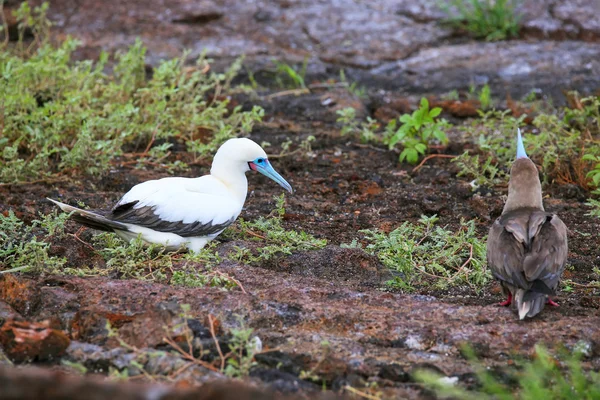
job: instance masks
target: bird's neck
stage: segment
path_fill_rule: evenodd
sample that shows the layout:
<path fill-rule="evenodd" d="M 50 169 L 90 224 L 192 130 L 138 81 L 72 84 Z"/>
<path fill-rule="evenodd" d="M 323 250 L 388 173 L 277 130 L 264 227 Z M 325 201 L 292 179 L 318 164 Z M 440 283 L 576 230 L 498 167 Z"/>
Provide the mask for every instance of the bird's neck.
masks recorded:
<path fill-rule="evenodd" d="M 211 175 L 221 181 L 231 192 L 243 207 L 247 195 L 248 185 L 247 179 L 244 171 L 238 170 L 231 168 L 222 168 L 213 165 L 211 171 Z"/>
<path fill-rule="evenodd" d="M 508 198 L 504 206 L 503 213 L 523 208 L 532 208 L 544 211 L 541 187 L 539 180 L 535 182 L 525 182 L 515 183 L 511 181 L 509 184 Z"/>

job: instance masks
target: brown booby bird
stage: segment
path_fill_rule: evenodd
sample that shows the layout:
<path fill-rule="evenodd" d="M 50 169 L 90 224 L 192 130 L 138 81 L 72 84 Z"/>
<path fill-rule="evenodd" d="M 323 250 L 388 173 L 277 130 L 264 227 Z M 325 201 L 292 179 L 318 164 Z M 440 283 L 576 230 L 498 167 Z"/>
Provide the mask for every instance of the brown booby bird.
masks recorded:
<path fill-rule="evenodd" d="M 566 226 L 557 215 L 545 211 L 542 202 L 542 193 L 538 170 L 535 165 L 528 157 L 525 151 L 520 130 L 518 130 L 517 141 L 517 158 L 511 168 L 507 200 L 501 215 L 494 223 L 490 230 L 487 243 L 487 261 L 495 278 L 499 280 L 504 292 L 509 298 L 499 305 L 508 306 L 515 301 L 520 320 L 537 315 L 543 309 L 545 304 L 559 306 L 548 297 L 554 295 L 566 263 L 568 251 Z"/>

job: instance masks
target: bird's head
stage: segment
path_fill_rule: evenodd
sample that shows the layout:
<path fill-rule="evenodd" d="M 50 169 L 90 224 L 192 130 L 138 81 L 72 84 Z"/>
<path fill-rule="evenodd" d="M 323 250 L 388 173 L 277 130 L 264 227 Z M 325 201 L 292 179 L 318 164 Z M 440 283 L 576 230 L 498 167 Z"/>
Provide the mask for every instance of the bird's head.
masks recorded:
<path fill-rule="evenodd" d="M 264 175 L 273 180 L 292 194 L 292 187 L 280 174 L 276 172 L 270 163 L 266 153 L 258 144 L 251 140 L 246 138 L 235 138 L 227 141 L 219 148 L 214 158 L 211 170 L 211 174 L 224 178 L 228 175 L 236 172 L 240 172 L 244 173 L 250 170 L 256 171 Z"/>
<path fill-rule="evenodd" d="M 508 192 L 508 198 L 504 208 L 504 212 L 519 208 L 529 207 L 543 210 L 541 184 L 537 167 L 526 154 L 520 130 L 518 128 L 517 137 L 517 157 L 511 168 Z"/>

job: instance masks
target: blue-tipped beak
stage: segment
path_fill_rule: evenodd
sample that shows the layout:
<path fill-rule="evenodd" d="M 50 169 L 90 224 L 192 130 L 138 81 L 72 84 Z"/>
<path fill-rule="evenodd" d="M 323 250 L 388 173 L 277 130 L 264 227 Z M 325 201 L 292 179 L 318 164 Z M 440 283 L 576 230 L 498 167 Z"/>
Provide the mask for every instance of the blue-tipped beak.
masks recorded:
<path fill-rule="evenodd" d="M 521 134 L 520 128 L 518 128 L 517 139 L 517 159 L 522 158 L 528 158 L 528 157 L 525 150 Z"/>
<path fill-rule="evenodd" d="M 253 170 L 257 171 L 271 179 L 287 190 L 288 192 L 293 193 L 291 185 L 278 173 L 274 169 L 271 165 L 267 159 L 265 162 L 259 165 L 254 162 L 250 163 Z"/>

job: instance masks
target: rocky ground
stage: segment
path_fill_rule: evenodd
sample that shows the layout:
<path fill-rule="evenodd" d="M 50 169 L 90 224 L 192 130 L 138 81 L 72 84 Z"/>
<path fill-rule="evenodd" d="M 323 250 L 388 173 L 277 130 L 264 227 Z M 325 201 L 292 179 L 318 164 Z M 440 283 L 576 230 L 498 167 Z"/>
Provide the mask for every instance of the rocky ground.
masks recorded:
<path fill-rule="evenodd" d="M 97 398 L 216 398 L 281 396 L 335 396 L 321 391 L 323 385 L 341 396 L 347 386 L 392 398 L 430 398 L 410 377 L 416 368 L 429 368 L 468 384 L 473 380 L 472 369 L 460 351 L 461 345 L 470 342 L 485 365 L 502 371 L 516 354 L 531 355 L 534 344 L 584 346 L 587 350 L 586 367 L 600 369 L 600 302 L 596 292 L 584 286 L 593 279 L 592 267 L 599 267 L 598 222 L 587 216 L 586 191 L 574 185 L 552 185 L 546 189 L 546 209 L 559 213 L 570 230 L 569 279 L 582 286 L 558 296 L 559 309 L 547 309 L 539 317 L 520 323 L 512 310 L 493 305 L 502 299 L 498 286 L 490 283 L 481 294 L 468 287 L 423 291 L 409 295 L 381 289 L 390 274 L 375 258 L 358 249 L 345 249 L 338 246 L 359 237 L 358 229 L 378 228 L 388 232 L 404 221 L 415 221 L 423 214 L 440 216 L 440 224 L 456 227 L 460 218 L 477 219 L 477 231 L 483 235 L 502 209 L 504 188 L 489 189 L 489 195 L 472 191 L 469 182 L 456 176 L 458 168 L 446 158 L 434 159 L 418 170 L 397 162 L 397 154 L 378 147 L 359 145 L 339 136 L 335 110 L 351 104 L 364 114 L 384 119 L 409 111 L 421 95 L 435 95 L 488 83 L 494 93 L 517 98 L 533 90 L 556 105 L 564 102 L 563 90 L 572 89 L 595 94 L 600 86 L 600 3 L 596 1 L 523 1 L 520 39 L 494 43 L 474 41 L 440 25 L 441 13 L 432 1 L 243 1 L 51 1 L 51 18 L 57 21 L 56 35 L 73 35 L 84 42 L 77 57 L 93 58 L 102 50 L 122 50 L 140 36 L 148 48 L 148 65 L 180 55 L 185 47 L 196 55 L 206 48 L 217 69 L 245 53 L 247 68 L 260 84 L 272 88 L 273 58 L 296 63 L 308 58 L 307 83 L 338 77 L 342 67 L 348 79 L 366 87 L 369 95 L 365 101 L 341 91 L 316 89 L 299 96 L 241 98 L 240 104 L 259 104 L 266 109 L 265 122 L 250 135 L 256 142 L 270 141 L 276 150 L 288 137 L 298 142 L 314 134 L 311 157 L 287 156 L 272 162 L 296 190 L 287 200 L 284 226 L 328 239 L 330 244 L 323 250 L 283 256 L 262 265 L 248 266 L 226 261 L 217 269 L 235 277 L 245 288 L 226 291 L 215 288 L 190 289 L 132 280 L 55 276 L 3 275 L 0 280 L 0 336 L 5 353 L 11 356 L 31 352 L 42 369 L 0 366 L 1 398 L 84 398 L 81 394 L 93 390 Z M 257 365 L 243 383 L 233 384 L 207 366 L 151 351 L 168 349 L 162 338 L 181 324 L 180 303 L 192 307 L 187 325 L 210 351 L 216 351 L 207 329 L 213 316 L 218 323 L 216 336 L 226 341 L 225 332 L 237 323 L 236 315 L 242 316 L 267 351 L 256 356 Z M 143 171 L 121 168 L 102 178 L 89 181 L 0 186 L 1 210 L 13 209 L 27 220 L 52 209 L 44 197 L 80 200 L 98 207 L 109 206 L 135 183 L 167 175 L 159 169 Z M 252 174 L 244 218 L 249 220 L 270 212 L 279 188 Z M 99 377 L 81 377 L 57 361 L 57 357 L 103 375 L 112 370 L 125 370 L 142 383 L 113 384 Z M 90 250 L 71 237 L 54 248 L 74 265 L 89 262 Z M 143 358 L 151 375 L 169 377 L 154 383 L 131 362 Z M 458 155 L 468 146 L 458 138 L 444 152 Z M 448 119 L 474 115 L 472 111 L 445 109 Z M 107 332 L 106 321 L 116 328 L 126 347 Z M 187 172 L 191 176 L 207 172 L 207 162 Z M 302 371 L 311 371 L 319 379 L 298 379 Z M 378 388 L 371 392 L 363 387 L 374 381 Z M 223 251 L 238 243 L 222 242 Z"/>

